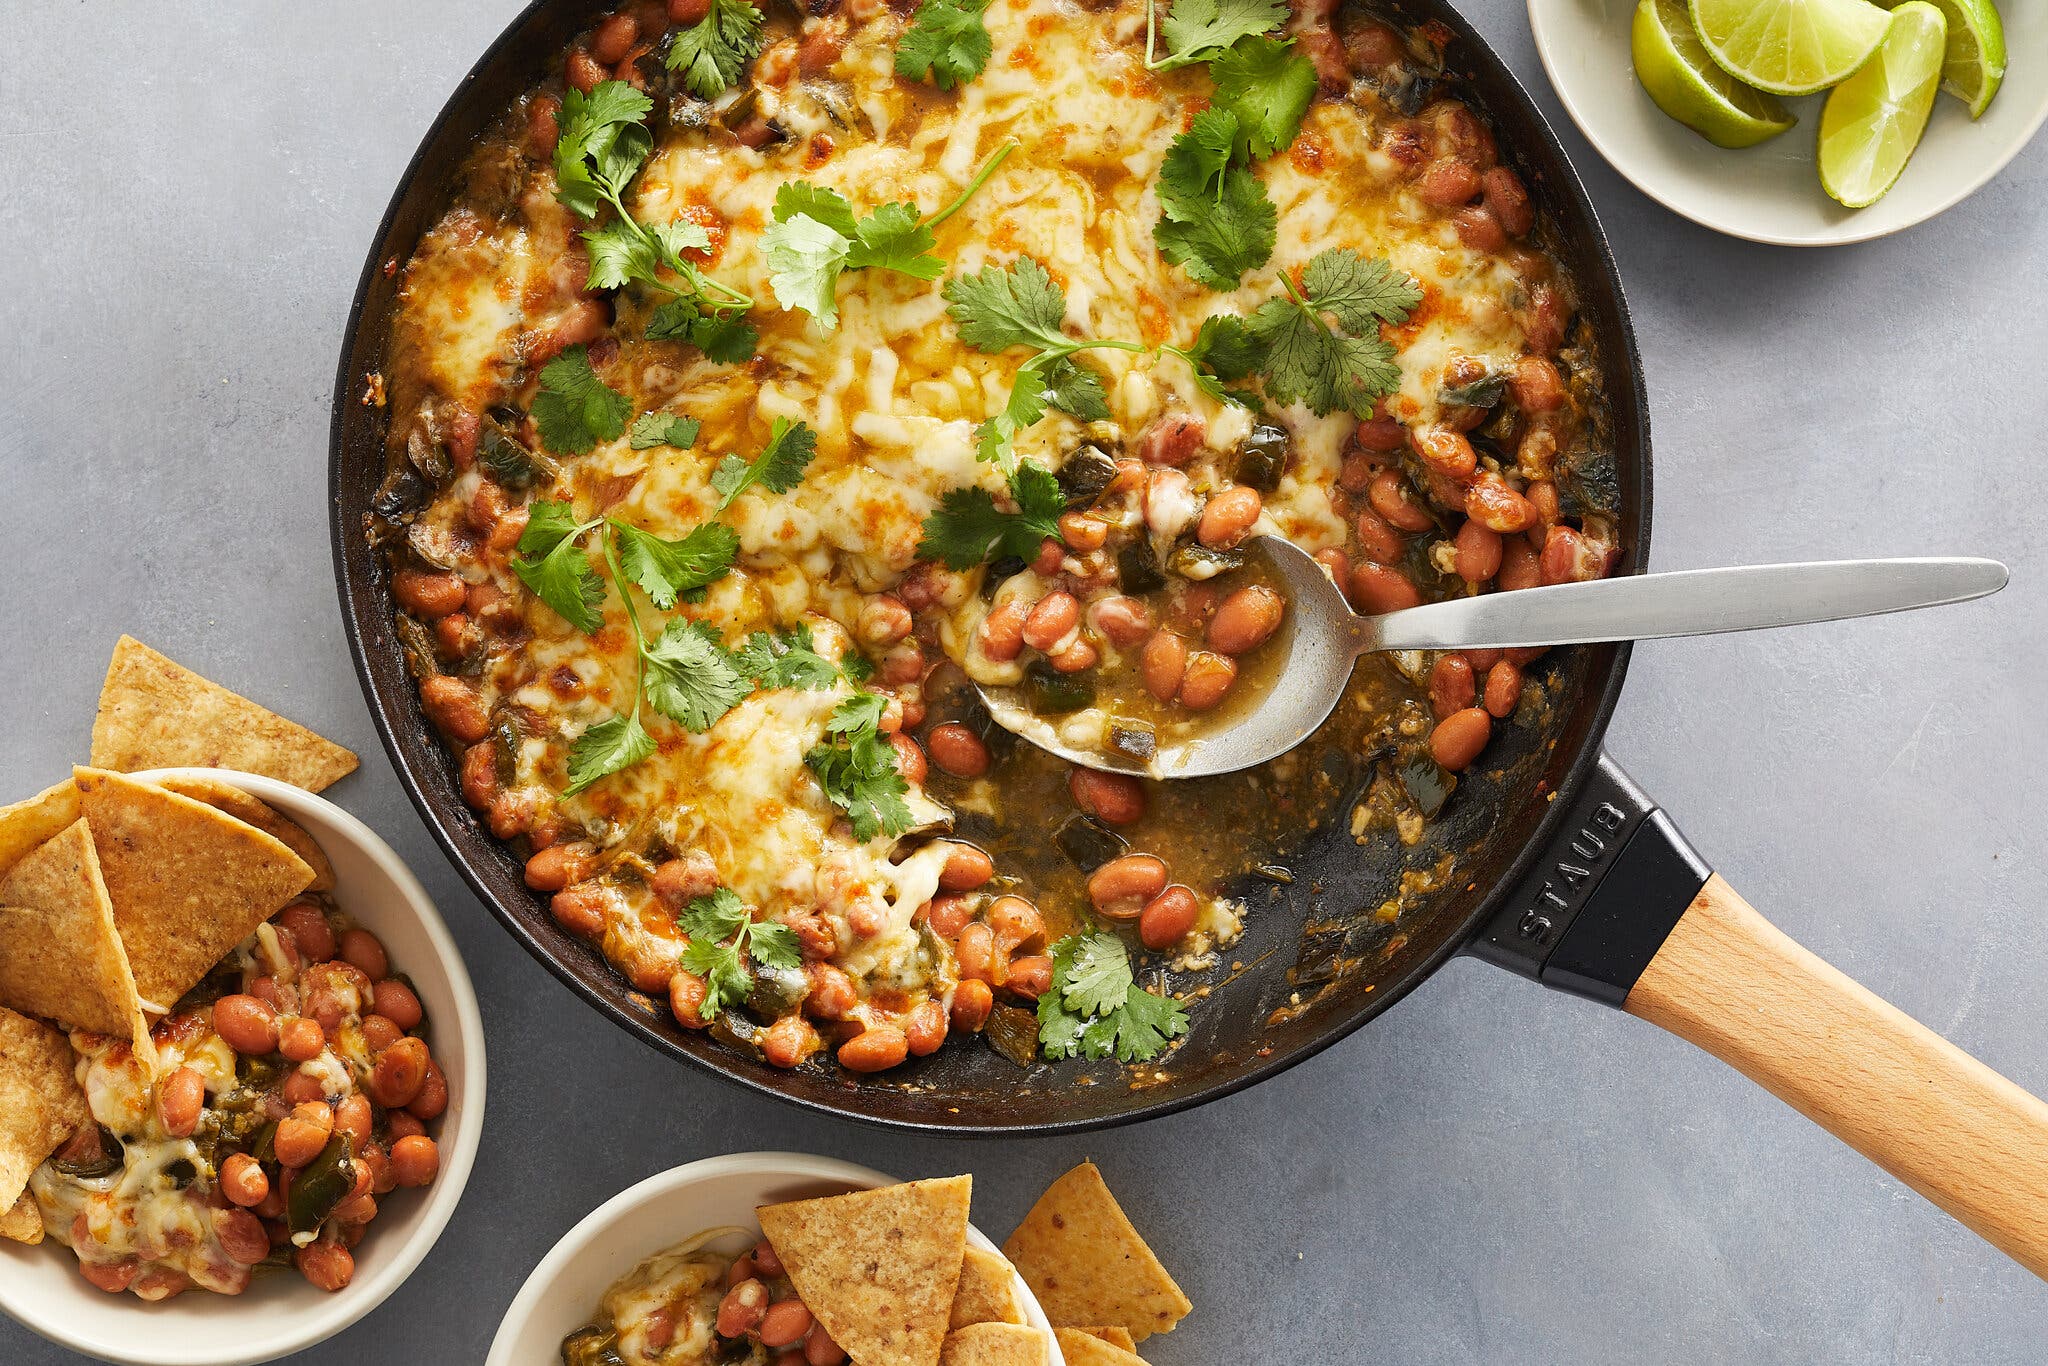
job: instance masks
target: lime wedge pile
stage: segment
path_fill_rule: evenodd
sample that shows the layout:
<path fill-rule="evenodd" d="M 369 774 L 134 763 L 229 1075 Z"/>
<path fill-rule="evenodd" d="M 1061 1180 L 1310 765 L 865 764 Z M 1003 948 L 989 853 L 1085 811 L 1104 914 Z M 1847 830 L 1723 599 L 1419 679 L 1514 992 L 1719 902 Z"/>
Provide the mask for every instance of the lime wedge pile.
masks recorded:
<path fill-rule="evenodd" d="M 1863 0 L 1640 0 L 1632 22 L 1631 45 L 1635 74 L 1658 109 L 1721 148 L 1745 148 L 1779 135 L 1797 120 L 1778 97 L 1830 93 L 1820 118 L 1819 163 L 1822 187 L 1844 205 L 1863 208 L 1895 184 L 1925 129 L 1937 87 L 1964 101 L 1973 120 L 1984 112 L 2003 80 L 2006 58 L 2002 27 L 1993 0 L 1887 0 L 1891 9 Z"/>

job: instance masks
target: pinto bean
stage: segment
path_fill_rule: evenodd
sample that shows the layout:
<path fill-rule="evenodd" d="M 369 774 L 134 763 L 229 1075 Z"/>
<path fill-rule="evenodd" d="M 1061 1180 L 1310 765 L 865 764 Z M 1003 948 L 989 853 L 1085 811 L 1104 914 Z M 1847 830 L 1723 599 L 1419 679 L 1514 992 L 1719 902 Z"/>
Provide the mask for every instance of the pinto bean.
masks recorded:
<path fill-rule="evenodd" d="M 292 1254 L 293 1264 L 303 1277 L 316 1288 L 331 1293 L 339 1291 L 348 1285 L 354 1273 L 354 1260 L 350 1251 L 338 1242 L 320 1240 L 299 1248 Z"/>
<path fill-rule="evenodd" d="M 1037 909 L 1026 899 L 1011 894 L 997 898 L 984 913 L 998 952 L 1013 953 L 1019 949 L 1043 944 L 1046 934 L 1045 922 Z"/>
<path fill-rule="evenodd" d="M 440 1158 L 437 1143 L 430 1137 L 419 1135 L 400 1138 L 392 1145 L 389 1157 L 392 1175 L 399 1187 L 416 1188 L 431 1184 L 438 1173 Z"/>
<path fill-rule="evenodd" d="M 1121 649 L 1128 649 L 1147 639 L 1154 627 L 1150 610 L 1142 600 L 1128 596 L 1118 595 L 1099 600 L 1090 607 L 1089 616 L 1093 623 L 1111 643 Z"/>
<path fill-rule="evenodd" d="M 1473 705 L 1476 694 L 1475 673 L 1473 666 L 1459 654 L 1447 654 L 1440 657 L 1432 667 L 1429 683 L 1429 692 L 1433 713 L 1440 719 Z"/>
<path fill-rule="evenodd" d="M 219 1186 L 223 1194 L 235 1205 L 246 1207 L 257 1205 L 268 1195 L 270 1188 L 269 1178 L 255 1158 L 243 1151 L 229 1154 L 219 1169 Z"/>
<path fill-rule="evenodd" d="M 1404 425 L 1395 418 L 1384 416 L 1361 421 L 1350 437 L 1352 445 L 1363 451 L 1378 454 L 1391 454 L 1405 449 L 1408 444 L 1408 433 Z"/>
<path fill-rule="evenodd" d="M 986 884 L 994 875 L 994 862 L 987 853 L 973 845 L 957 842 L 952 844 L 946 861 L 939 874 L 939 887 L 944 891 L 957 893 L 971 891 Z"/>
<path fill-rule="evenodd" d="M 1399 562 L 1405 552 L 1407 542 L 1404 536 L 1375 511 L 1368 508 L 1359 512 L 1355 520 L 1360 549 L 1366 558 L 1379 564 L 1394 564 Z"/>
<path fill-rule="evenodd" d="M 868 598 L 863 602 L 856 623 L 857 635 L 867 644 L 878 647 L 892 646 L 910 635 L 914 624 L 911 610 L 895 594 L 883 593 Z"/>
<path fill-rule="evenodd" d="M 431 1056 L 426 1043 L 420 1039 L 408 1037 L 395 1041 L 377 1057 L 366 1088 L 373 1099 L 388 1109 L 404 1108 L 412 1103 L 425 1085 Z"/>
<path fill-rule="evenodd" d="M 1075 639 L 1064 648 L 1049 657 L 1049 663 L 1056 672 L 1070 674 L 1081 672 L 1094 666 L 1099 660 L 1099 652 L 1093 644 L 1083 639 Z"/>
<path fill-rule="evenodd" d="M 1516 405 L 1528 413 L 1535 414 L 1554 411 L 1562 407 L 1566 400 L 1564 385 L 1556 367 L 1550 360 L 1538 355 L 1527 355 L 1518 360 L 1508 380 L 1509 391 Z"/>
<path fill-rule="evenodd" d="M 1481 178 L 1482 202 L 1511 237 L 1525 236 L 1534 226 L 1534 213 L 1529 196 L 1519 176 L 1512 170 L 1502 165 L 1487 169 Z"/>
<path fill-rule="evenodd" d="M 1368 489 L 1368 501 L 1372 510 L 1390 526 L 1400 531 L 1414 533 L 1431 529 L 1435 523 L 1431 516 L 1416 499 L 1407 481 L 1399 471 L 1391 468 L 1380 471 Z"/>
<path fill-rule="evenodd" d="M 589 52 L 578 47 L 570 52 L 565 65 L 565 80 L 572 87 L 586 96 L 609 76 L 609 71 Z"/>
<path fill-rule="evenodd" d="M 1505 591 L 1513 591 L 1536 586 L 1541 582 L 1538 553 L 1523 539 L 1518 537 L 1503 542 L 1501 567 L 1495 578 L 1496 588 Z"/>
<path fill-rule="evenodd" d="M 1179 693 L 1186 670 L 1188 651 L 1185 639 L 1170 631 L 1159 631 L 1148 640 L 1140 656 L 1140 675 L 1146 689 L 1155 699 L 1164 702 L 1173 700 Z"/>
<path fill-rule="evenodd" d="M 1468 519 L 1460 529 L 1454 541 L 1456 573 L 1470 583 L 1484 583 L 1492 579 L 1499 569 L 1502 555 L 1502 536 L 1475 519 Z"/>
<path fill-rule="evenodd" d="M 295 1016 L 280 1023 L 278 1051 L 287 1059 L 294 1062 L 304 1062 L 318 1057 L 325 1047 L 325 1035 L 317 1021 Z"/>
<path fill-rule="evenodd" d="M 1003 985 L 1007 992 L 1034 1001 L 1050 988 L 1052 972 L 1051 960 L 1042 954 L 1014 959 L 1009 966 Z"/>
<path fill-rule="evenodd" d="M 1220 703 L 1234 684 L 1237 666 L 1228 655 L 1203 650 L 1190 654 L 1178 696 L 1179 703 L 1190 710 L 1200 712 L 1212 709 Z"/>
<path fill-rule="evenodd" d="M 759 1279 L 750 1278 L 741 1281 L 729 1289 L 717 1308 L 714 1325 L 720 1337 L 739 1338 L 755 1330 L 765 1317 L 771 1293 Z"/>
<path fill-rule="evenodd" d="M 675 858 L 666 860 L 657 865 L 650 882 L 651 890 L 669 910 L 680 910 L 699 897 L 709 895 L 718 886 L 718 872 L 716 864 L 708 853 L 700 849 L 692 849 Z"/>
<path fill-rule="evenodd" d="M 551 845 L 536 852 L 526 861 L 523 878 L 528 886 L 538 891 L 555 892 L 587 878 L 595 865 L 595 850 L 589 843 L 579 842 Z"/>
<path fill-rule="evenodd" d="M 682 26 L 692 26 L 700 22 L 708 15 L 711 8 L 711 0 L 667 0 L 666 7 L 667 16 L 671 24 Z"/>
<path fill-rule="evenodd" d="M 1187 416 L 1168 416 L 1154 423 L 1139 440 L 1138 456 L 1146 465 L 1178 467 L 1185 464 L 1202 444 L 1206 436 L 1206 426 L 1198 419 Z"/>
<path fill-rule="evenodd" d="M 1450 207 L 1465 204 L 1481 191 L 1481 176 L 1470 164 L 1452 157 L 1436 160 L 1427 168 L 1417 182 L 1417 193 L 1427 203 L 1440 207 Z"/>
<path fill-rule="evenodd" d="M 1014 598 L 999 604 L 984 617 L 977 630 L 978 639 L 983 655 L 993 662 L 1009 662 L 1016 658 L 1023 646 L 1023 629 L 1026 613 L 1025 606 Z"/>
<path fill-rule="evenodd" d="M 971 728 L 959 722 L 946 722 L 933 728 L 927 737 L 926 744 L 931 760 L 943 771 L 954 777 L 971 780 L 985 776 L 993 762 L 987 746 Z"/>
<path fill-rule="evenodd" d="M 1076 511 L 1070 511 L 1061 515 L 1058 522 L 1061 540 L 1074 551 L 1085 554 L 1101 548 L 1106 543 L 1109 527 L 1101 518 Z"/>
<path fill-rule="evenodd" d="M 388 955 L 381 943 L 373 933 L 359 927 L 350 929 L 339 935 L 338 946 L 341 958 L 372 981 L 388 975 L 389 969 Z"/>
<path fill-rule="evenodd" d="M 1411 435 L 1411 442 L 1425 467 L 1451 479 L 1461 481 L 1471 476 L 1477 468 L 1477 455 L 1469 440 L 1461 433 L 1443 425 L 1415 430 Z"/>
<path fill-rule="evenodd" d="M 1138 779 L 1126 774 L 1109 773 L 1076 766 L 1069 772 L 1068 785 L 1070 796 L 1079 810 L 1111 825 L 1128 825 L 1144 817 L 1147 805 L 1145 789 Z"/>
<path fill-rule="evenodd" d="M 669 986 L 669 1001 L 672 1014 L 679 1024 L 688 1029 L 703 1029 L 710 1022 L 700 1013 L 709 992 L 704 978 L 679 968 L 671 978 Z"/>
<path fill-rule="evenodd" d="M 1242 541 L 1257 521 L 1263 510 L 1263 502 L 1257 490 L 1246 486 L 1235 486 L 1209 499 L 1198 519 L 1196 537 L 1201 545 L 1211 548 L 1230 548 Z"/>
<path fill-rule="evenodd" d="M 393 594 L 403 608 L 422 618 L 439 618 L 461 609 L 466 601 L 467 587 L 456 574 L 403 569 L 392 574 L 391 586 Z"/>
<path fill-rule="evenodd" d="M 212 1007 L 213 1029 L 239 1054 L 262 1056 L 274 1051 L 278 1042 L 278 1012 L 267 1003 L 251 995 L 237 993 L 221 997 Z"/>
<path fill-rule="evenodd" d="M 1154 951 L 1161 951 L 1180 941 L 1192 929 L 1200 910 L 1199 900 L 1191 889 L 1178 883 L 1168 887 L 1144 906 L 1139 919 L 1139 937 L 1146 947 Z"/>
<path fill-rule="evenodd" d="M 913 1056 L 927 1056 L 936 1051 L 944 1043 L 948 1030 L 948 1015 L 946 1007 L 938 1000 L 928 999 L 917 1006 L 905 1021 L 904 1032 L 909 1053 Z"/>
<path fill-rule="evenodd" d="M 884 655 L 877 670 L 879 682 L 891 687 L 899 687 L 916 682 L 922 677 L 925 665 L 923 650 L 915 639 L 910 639 L 900 643 Z"/>
<path fill-rule="evenodd" d="M 1461 242 L 1473 251 L 1486 254 L 1498 253 L 1507 246 L 1508 236 L 1496 217 L 1483 203 L 1460 208 L 1453 216 L 1453 226 Z"/>
<path fill-rule="evenodd" d="M 898 771 L 905 780 L 915 786 L 922 786 L 928 776 L 929 767 L 925 752 L 911 736 L 898 731 L 889 735 L 888 740 L 896 752 Z"/>
<path fill-rule="evenodd" d="M 1522 685 L 1522 671 L 1516 664 L 1504 659 L 1493 666 L 1487 675 L 1484 693 L 1484 708 L 1494 718 L 1506 718 L 1514 712 L 1518 704 Z"/>
<path fill-rule="evenodd" d="M 497 762 L 498 752 L 495 742 L 486 741 L 469 745 L 463 754 L 460 771 L 460 785 L 465 802 L 477 810 L 487 810 L 501 791 Z"/>
<path fill-rule="evenodd" d="M 609 897 L 600 883 L 585 882 L 566 887 L 553 894 L 550 900 L 550 914 L 568 932 L 584 939 L 596 939 L 603 935 L 608 920 Z"/>
<path fill-rule="evenodd" d="M 282 1167 L 302 1168 L 311 1162 L 327 1144 L 333 1127 L 333 1112 L 325 1103 L 316 1101 L 299 1104 L 286 1116 L 279 1120 L 273 1135 L 273 1148 L 278 1162 Z"/>
<path fill-rule="evenodd" d="M 528 103 L 525 136 L 525 147 L 528 155 L 536 159 L 545 160 L 551 158 L 559 139 L 559 120 L 560 102 L 550 96 L 537 96 Z M 469 450 L 472 461 L 474 456 L 473 440 Z M 458 456 L 458 464 L 465 464 Z"/>
<path fill-rule="evenodd" d="M 992 931 L 983 923 L 977 921 L 968 924 L 960 931 L 955 946 L 956 957 L 961 978 L 992 983 L 1000 966 L 995 951 Z"/>
<path fill-rule="evenodd" d="M 904 1031 L 891 1025 L 874 1025 L 840 1046 L 837 1055 L 839 1062 L 850 1071 L 869 1073 L 884 1071 L 901 1064 L 909 1054 L 909 1040 Z"/>
<path fill-rule="evenodd" d="M 191 1067 L 180 1066 L 158 1083 L 156 1100 L 159 1119 L 166 1133 L 173 1138 L 188 1138 L 196 1130 L 205 1099 L 205 1085 L 201 1074 Z"/>
<path fill-rule="evenodd" d="M 799 1015 L 788 1015 L 777 1020 L 760 1034 L 760 1042 L 763 1058 L 773 1066 L 790 1069 L 800 1065 L 819 1045 L 817 1031 Z"/>
<path fill-rule="evenodd" d="M 1032 569 L 1042 578 L 1049 578 L 1058 573 L 1065 559 L 1065 548 L 1058 538 L 1050 536 L 1041 539 L 1038 552 L 1031 564 Z"/>
<path fill-rule="evenodd" d="M 1476 759 L 1490 738 L 1493 718 L 1482 708 L 1469 707 L 1454 712 L 1437 723 L 1429 738 L 1431 754 L 1439 765 L 1452 772 L 1462 771 Z"/>
<path fill-rule="evenodd" d="M 963 1033 L 975 1033 L 981 1030 L 993 1010 L 993 992 L 986 982 L 970 979 L 961 981 L 954 990 L 949 1013 L 949 1022 L 952 1030 Z"/>
<path fill-rule="evenodd" d="M 1609 562 L 1608 552 L 1578 530 L 1561 525 L 1551 527 L 1539 560 L 1539 577 L 1543 584 L 1596 580 L 1606 575 Z"/>
<path fill-rule="evenodd" d="M 1419 605 L 1422 600 L 1419 592 L 1405 574 L 1396 567 L 1373 563 L 1362 563 L 1354 567 L 1349 597 L 1357 610 L 1363 614 L 1376 615 Z"/>
<path fill-rule="evenodd" d="M 1237 589 L 1219 605 L 1208 626 L 1207 641 L 1214 650 L 1233 656 L 1245 654 L 1263 644 L 1280 626 L 1284 613 L 1284 603 L 1278 594 L 1263 585 L 1254 584 Z M 1187 685 L 1184 680 L 1182 690 L 1186 693 Z"/>
<path fill-rule="evenodd" d="M 1074 596 L 1060 589 L 1042 597 L 1028 612 L 1022 625 L 1022 637 L 1025 644 L 1042 651 L 1049 650 L 1075 628 L 1079 619 L 1079 605 Z"/>
<path fill-rule="evenodd" d="M 1149 854 L 1127 854 L 1105 863 L 1091 874 L 1087 882 L 1087 891 L 1092 905 L 1099 914 L 1115 919 L 1134 919 L 1141 913 L 1146 902 L 1159 895 L 1167 885 L 1168 869 L 1161 859 Z"/>
<path fill-rule="evenodd" d="M 429 720 L 455 741 L 469 745 L 481 740 L 489 733 L 489 721 L 475 690 L 469 683 L 451 675 L 436 675 L 422 681 L 420 685 L 422 708 Z"/>
<path fill-rule="evenodd" d="M 1508 534 L 1524 530 L 1536 520 L 1535 509 L 1527 500 L 1498 476 L 1489 474 L 1466 489 L 1464 504 L 1467 517 L 1498 533 Z"/>
<path fill-rule="evenodd" d="M 624 59 L 639 37 L 639 24 L 632 15 L 620 12 L 611 15 L 597 25 L 590 38 L 590 53 L 593 58 L 607 65 L 615 65 Z"/>
<path fill-rule="evenodd" d="M 1343 550 L 1332 547 L 1317 551 L 1314 557 L 1342 593 L 1349 583 L 1351 572 L 1350 559 Z"/>
<path fill-rule="evenodd" d="M 1554 355 L 1562 344 L 1567 320 L 1567 310 L 1563 299 L 1552 286 L 1538 284 L 1529 289 L 1529 303 L 1524 316 L 1525 337 L 1532 351 L 1543 356 Z"/>

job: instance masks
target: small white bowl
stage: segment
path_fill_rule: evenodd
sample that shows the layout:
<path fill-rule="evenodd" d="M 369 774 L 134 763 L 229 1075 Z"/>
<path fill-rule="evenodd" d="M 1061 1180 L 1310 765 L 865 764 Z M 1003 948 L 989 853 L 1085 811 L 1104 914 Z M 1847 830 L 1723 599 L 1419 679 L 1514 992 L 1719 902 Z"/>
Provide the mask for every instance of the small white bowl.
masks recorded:
<path fill-rule="evenodd" d="M 532 1272 L 507 1311 L 491 1347 L 486 1366 L 560 1366 L 560 1344 L 567 1335 L 588 1323 L 607 1289 L 641 1261 L 707 1228 L 723 1225 L 757 1228 L 755 1210 L 763 1205 L 894 1184 L 898 1178 L 844 1161 L 789 1152 L 752 1152 L 704 1159 L 667 1170 L 628 1188 L 590 1213 L 563 1236 Z M 1051 1366 L 1065 1366 L 1050 1324 L 1025 1282 L 1019 1276 L 1014 1283 L 1028 1323 L 1044 1334 Z M 971 1225 L 968 1241 L 986 1252 L 1000 1250 Z M 711 1244 L 722 1251 L 740 1251 L 737 1235 L 731 1245 Z"/>
<path fill-rule="evenodd" d="M 1983 186 L 2015 157 L 2048 119 L 2048 5 L 2036 0 L 1999 0 L 2009 56 L 2005 81 L 1981 119 L 1972 122 L 1962 101 L 1940 92 L 1921 144 L 1892 190 L 1866 209 L 1850 210 L 1830 199 L 1821 187 L 1815 157 L 1823 95 L 1788 101 L 1799 122 L 1788 131 L 1756 147 L 1733 150 L 1716 147 L 1660 111 L 1634 77 L 1629 36 L 1636 0 L 1527 0 L 1532 31 L 1543 66 L 1572 120 L 1614 168 L 1646 194 L 1679 214 L 1723 233 L 1763 243 L 1804 246 L 1856 243 L 1901 231 L 1943 212 Z"/>
<path fill-rule="evenodd" d="M 335 902 L 381 939 L 395 968 L 410 977 L 431 1021 L 434 1056 L 446 1075 L 451 1096 L 437 1133 L 442 1165 L 429 1188 L 393 1194 L 355 1251 L 357 1269 L 349 1286 L 330 1295 L 291 1273 L 260 1274 L 239 1297 L 194 1290 L 155 1304 L 95 1289 L 80 1275 L 72 1251 L 51 1239 L 34 1248 L 0 1239 L 0 1308 L 32 1330 L 80 1353 L 131 1366 L 238 1366 L 275 1359 L 324 1341 L 369 1313 L 401 1284 L 431 1249 L 456 1207 L 472 1169 L 484 1117 L 485 1065 L 481 1016 L 457 946 L 419 882 L 386 843 L 361 822 L 325 799 L 273 779 L 224 770 L 182 767 L 136 774 L 145 780 L 174 775 L 216 778 L 261 799 L 301 825 L 318 841 L 336 869 Z"/>

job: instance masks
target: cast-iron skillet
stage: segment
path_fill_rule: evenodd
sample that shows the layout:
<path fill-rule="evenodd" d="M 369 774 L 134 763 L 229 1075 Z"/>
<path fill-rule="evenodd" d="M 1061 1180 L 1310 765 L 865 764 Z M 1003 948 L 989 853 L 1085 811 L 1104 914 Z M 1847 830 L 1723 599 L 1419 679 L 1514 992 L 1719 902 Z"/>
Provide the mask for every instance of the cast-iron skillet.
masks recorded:
<path fill-rule="evenodd" d="M 665 1007 L 633 992 L 595 951 L 561 931 L 522 880 L 520 860 L 485 830 L 459 797 L 452 761 L 424 718 L 396 636 L 384 569 L 364 533 L 386 465 L 383 410 L 364 404 L 365 377 L 380 367 L 397 277 L 385 265 L 405 260 L 455 192 L 457 170 L 479 136 L 593 17 L 592 5 L 535 0 L 489 48 L 438 116 L 399 184 L 364 267 L 338 368 L 331 439 L 334 554 L 345 624 L 378 730 L 411 797 L 464 876 L 512 934 L 579 995 L 640 1039 L 722 1079 L 816 1110 L 889 1125 L 957 1134 L 1078 1131 L 1172 1112 L 1241 1089 L 1315 1054 L 1387 1008 L 1454 953 L 1470 952 L 1542 982 L 1622 1006 L 1727 1059 L 2040 1273 L 2048 1263 L 2048 1201 L 2048 1108 L 1784 939 L 1709 871 L 1667 819 L 1599 750 L 1626 667 L 1625 646 L 1558 652 L 1558 712 L 1551 728 L 1507 727 L 1413 852 L 1352 843 L 1339 806 L 1294 857 L 1289 886 L 1245 878 L 1249 931 L 1228 957 L 1247 966 L 1195 1003 L 1186 1044 L 1135 1076 L 1109 1064 L 1018 1067 L 986 1048 L 955 1044 L 882 1078 L 858 1081 L 827 1068 L 780 1071 L 675 1025 Z M 1650 457 L 1646 395 L 1616 267 L 1590 204 L 1556 139 L 1510 73 L 1445 0 L 1403 0 L 1379 8 L 1397 21 L 1442 24 L 1459 93 L 1488 118 L 1546 216 L 1551 243 L 1576 282 L 1592 349 L 1605 373 L 1620 504 L 1621 573 L 1643 567 L 1649 535 Z M 1449 883 L 1392 927 L 1373 917 L 1404 867 L 1426 866 L 1446 851 L 1458 856 Z M 1351 757 L 1329 751 L 1318 759 L 1353 789 L 1363 775 Z"/>

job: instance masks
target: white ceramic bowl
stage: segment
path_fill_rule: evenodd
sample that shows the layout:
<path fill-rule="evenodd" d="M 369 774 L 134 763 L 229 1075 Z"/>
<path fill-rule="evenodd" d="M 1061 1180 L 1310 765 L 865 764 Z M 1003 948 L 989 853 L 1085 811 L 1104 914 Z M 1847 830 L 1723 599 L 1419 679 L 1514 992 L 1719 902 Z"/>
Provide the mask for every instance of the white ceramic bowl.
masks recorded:
<path fill-rule="evenodd" d="M 144 779 L 174 774 L 217 778 L 263 800 L 301 825 L 319 842 L 336 869 L 335 901 L 381 939 L 395 967 L 411 977 L 431 1023 L 434 1054 L 447 1077 L 451 1099 L 437 1131 L 442 1166 L 434 1183 L 423 1190 L 393 1193 L 356 1251 L 356 1272 L 349 1286 L 334 1294 L 319 1291 L 294 1274 L 263 1274 L 239 1297 L 192 1291 L 157 1304 L 95 1290 L 80 1274 L 71 1251 L 51 1238 L 34 1248 L 0 1239 L 0 1309 L 51 1340 L 88 1355 L 134 1366 L 241 1366 L 285 1356 L 331 1337 L 373 1310 L 408 1276 L 430 1250 L 459 1202 L 474 1161 L 484 1116 L 485 1068 L 481 1019 L 471 983 L 453 939 L 418 881 L 386 843 L 358 820 L 321 797 L 266 777 L 194 767 L 137 774 Z"/>
<path fill-rule="evenodd" d="M 1799 119 L 1793 128 L 1756 148 L 1718 149 L 1659 110 L 1634 78 L 1629 41 L 1636 0 L 1527 0 L 1532 29 L 1541 61 L 1571 119 L 1609 162 L 1647 195 L 1687 218 L 1732 236 L 1781 245 L 1828 245 L 1864 241 L 1902 230 L 1937 215 L 1982 187 L 2022 150 L 2048 117 L 2048 5 L 2038 0 L 1999 0 L 2009 53 L 2006 79 L 1982 118 L 1973 123 L 1960 99 L 1939 93 L 1924 138 L 1899 180 L 1885 196 L 1861 211 L 1844 208 L 1826 195 L 1817 176 L 1816 145 L 1823 95 L 1787 101 Z"/>
<path fill-rule="evenodd" d="M 673 1168 L 630 1187 L 594 1210 L 564 1235 L 530 1275 L 509 1308 L 492 1345 L 486 1366 L 560 1366 L 559 1345 L 567 1335 L 586 1324 L 608 1288 L 641 1261 L 707 1228 L 723 1225 L 757 1228 L 755 1210 L 762 1205 L 894 1184 L 898 1178 L 840 1160 L 787 1152 L 753 1152 L 704 1159 Z M 1052 1366 L 1065 1366 L 1050 1325 L 1021 1276 L 1015 1285 L 1029 1324 L 1044 1333 Z M 969 1242 L 987 1252 L 1000 1250 L 970 1225 Z M 712 1243 L 720 1251 L 738 1251 L 745 1245 L 735 1235 L 731 1244 Z"/>

